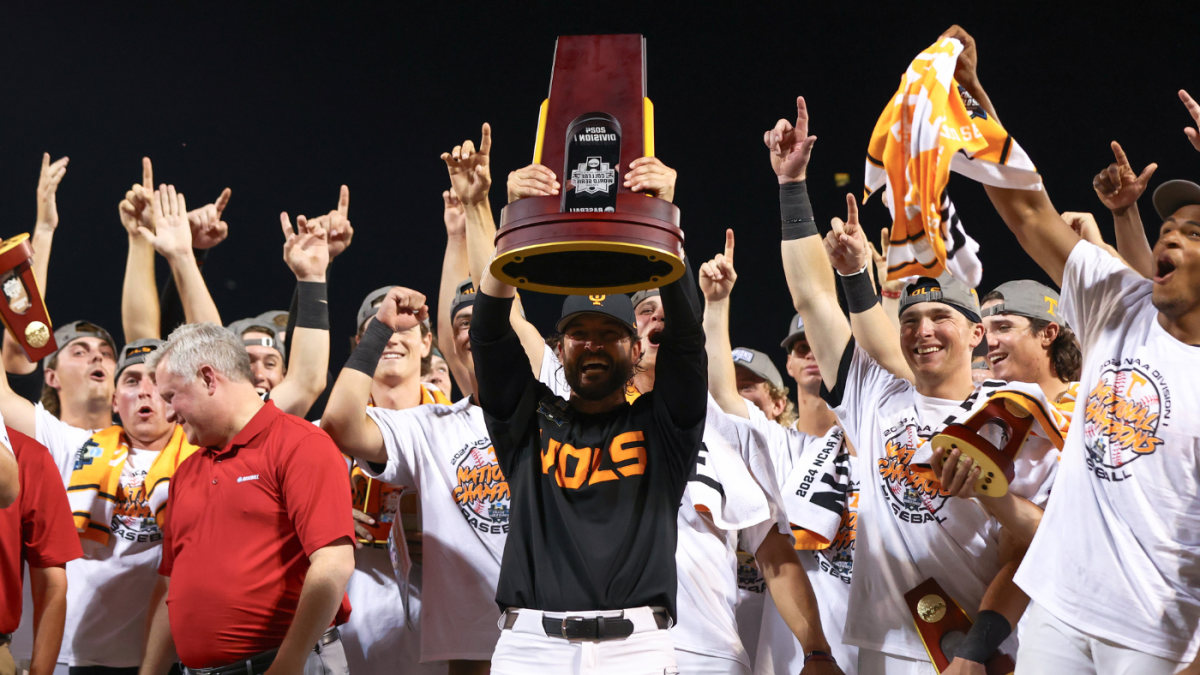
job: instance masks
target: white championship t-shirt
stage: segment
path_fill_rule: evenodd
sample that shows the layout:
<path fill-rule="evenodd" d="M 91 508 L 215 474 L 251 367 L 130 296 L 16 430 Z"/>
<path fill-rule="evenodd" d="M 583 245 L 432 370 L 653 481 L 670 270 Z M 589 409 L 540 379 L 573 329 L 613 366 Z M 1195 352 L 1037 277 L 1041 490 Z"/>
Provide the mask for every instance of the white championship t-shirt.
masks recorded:
<path fill-rule="evenodd" d="M 764 438 L 745 420 L 726 415 L 709 395 L 703 448 L 688 483 L 677 519 L 678 533 L 676 556 L 678 586 L 677 593 L 677 622 L 670 631 L 676 650 L 740 662 L 748 668 L 752 666 L 747 647 L 743 642 L 735 615 L 739 598 L 737 549 L 756 551 L 772 528 L 790 537 Z M 737 521 L 741 528 L 725 530 L 718 522 L 728 524 L 730 520 Z M 724 507 L 721 514 L 712 514 L 718 500 Z M 708 515 L 698 512 L 698 507 L 709 511 Z"/>
<path fill-rule="evenodd" d="M 145 476 L 159 453 L 130 447 L 119 482 L 118 499 L 111 525 L 112 537 L 107 547 L 84 541 L 85 557 L 67 563 L 67 607 L 63 642 L 58 661 L 73 666 L 135 667 L 139 665 L 150 596 L 157 581 L 161 550 L 162 535 L 148 506 L 143 483 Z M 73 470 L 78 450 L 96 432 L 74 427 L 53 416 L 39 403 L 36 408 L 36 441 L 48 447 L 67 487 Z M 14 658 L 28 658 L 32 647 L 32 602 L 26 601 L 23 607 L 31 610 L 23 615 L 21 627 L 14 639 Z M 17 637 L 27 631 L 29 642 Z"/>
<path fill-rule="evenodd" d="M 1200 644 L 1200 470 L 1200 347 L 1183 344 L 1163 329 L 1151 301 L 1153 284 L 1093 244 L 1081 242 L 1071 251 L 1064 272 L 1059 312 L 1079 337 L 1084 358 L 1076 407 L 1054 491 L 1037 534 L 1015 578 L 1019 586 L 1055 617 L 1082 632 L 1173 661 L 1192 661 Z"/>
<path fill-rule="evenodd" d="M 853 567 L 858 505 L 858 479 L 857 458 L 851 456 L 843 440 L 843 432 L 836 424 L 823 437 L 816 437 L 791 429 L 787 430 L 792 437 L 790 444 L 803 449 L 795 455 L 774 454 L 777 476 L 782 487 L 782 497 L 792 527 L 816 535 L 829 543 L 824 548 L 797 550 L 798 555 L 812 586 L 820 608 L 822 628 L 834 657 L 846 675 L 857 674 L 858 649 L 843 642 Z M 755 669 L 757 675 L 791 675 L 802 670 L 805 651 L 781 617 L 772 599 L 766 600 Z"/>
<path fill-rule="evenodd" d="M 843 396 L 834 409 L 849 440 L 858 451 L 861 483 L 856 547 L 847 622 L 842 639 L 848 644 L 916 660 L 929 659 L 903 595 L 931 577 L 973 618 L 991 581 L 999 571 L 999 525 L 976 500 L 942 495 L 931 468 L 913 461 L 914 453 L 928 454 L 927 440 L 943 428 L 948 417 L 956 414 L 961 422 L 986 401 L 988 392 L 1005 384 L 997 381 L 986 382 L 966 402 L 935 399 L 918 394 L 911 383 L 893 376 L 852 341 L 849 367 L 839 383 Z M 1030 435 L 1018 457 L 1011 491 L 1036 503 L 1043 501 L 1056 470 L 1058 451 L 1048 440 Z M 1013 654 L 1016 639 L 1011 637 L 1000 648 Z"/>

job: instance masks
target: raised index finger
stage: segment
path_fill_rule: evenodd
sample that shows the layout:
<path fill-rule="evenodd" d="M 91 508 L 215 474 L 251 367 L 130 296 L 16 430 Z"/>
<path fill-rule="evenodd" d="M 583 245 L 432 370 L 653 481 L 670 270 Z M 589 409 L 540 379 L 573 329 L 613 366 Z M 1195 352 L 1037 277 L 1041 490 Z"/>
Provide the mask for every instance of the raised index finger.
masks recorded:
<path fill-rule="evenodd" d="M 1189 113 L 1199 124 L 1200 122 L 1200 106 L 1186 91 L 1181 89 L 1178 93 L 1181 100 L 1183 102 Z"/>
<path fill-rule="evenodd" d="M 226 207 L 231 196 L 231 189 L 226 187 L 219 196 L 214 204 L 217 217 L 216 219 L 219 220 L 221 215 Z"/>
<path fill-rule="evenodd" d="M 154 188 L 153 174 L 151 160 L 147 157 L 143 157 L 143 186 L 147 193 L 148 194 L 153 194 Z"/>
<path fill-rule="evenodd" d="M 798 136 L 803 138 L 808 136 L 808 132 L 809 116 L 805 100 L 802 95 L 797 98 L 797 120 L 795 126 L 796 131 Z"/>
<path fill-rule="evenodd" d="M 1111 143 L 1111 148 L 1114 154 L 1116 161 L 1116 163 L 1122 167 L 1129 167 L 1130 165 L 1126 155 L 1118 142 L 1114 140 Z"/>
<path fill-rule="evenodd" d="M 482 126 L 482 131 L 481 140 L 478 153 L 484 155 L 488 155 L 490 152 L 491 142 L 491 129 L 489 123 L 485 122 Z"/>
<path fill-rule="evenodd" d="M 846 197 L 848 215 L 847 220 L 847 229 L 851 230 L 859 227 L 858 208 L 856 200 L 853 193 L 847 193 L 847 199 Z"/>
<path fill-rule="evenodd" d="M 732 265 L 733 261 L 735 242 L 734 232 L 731 228 L 726 230 L 724 255 L 730 265 Z"/>
<path fill-rule="evenodd" d="M 340 192 L 338 206 L 337 210 L 340 216 L 347 219 L 348 215 L 349 199 L 350 201 L 348 186 L 342 185 L 340 188 Z"/>

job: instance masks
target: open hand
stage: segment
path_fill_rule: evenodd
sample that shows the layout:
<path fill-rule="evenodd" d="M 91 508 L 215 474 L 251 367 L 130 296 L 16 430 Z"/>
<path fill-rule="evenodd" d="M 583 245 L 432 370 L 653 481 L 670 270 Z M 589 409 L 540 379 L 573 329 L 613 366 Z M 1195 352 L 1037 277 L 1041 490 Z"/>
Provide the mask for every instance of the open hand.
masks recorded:
<path fill-rule="evenodd" d="M 855 274 L 863 270 L 872 259 L 868 243 L 859 223 L 857 203 L 853 195 L 848 193 L 846 198 L 848 214 L 846 222 L 838 218 L 832 219 L 832 230 L 826 236 L 824 241 L 827 254 L 834 268 L 844 276 Z"/>
<path fill-rule="evenodd" d="M 330 247 L 328 237 L 328 231 L 319 220 L 309 221 L 302 214 L 297 217 L 294 231 L 288 213 L 284 212 L 279 215 L 285 240 L 283 251 L 284 259 L 299 281 L 305 281 L 323 283 L 330 258 Z"/>
<path fill-rule="evenodd" d="M 1196 128 L 1189 127 L 1185 127 L 1184 132 L 1195 149 L 1200 151 L 1200 105 L 1184 90 L 1180 90 L 1178 94 L 1185 107 L 1197 126 Z"/>
<path fill-rule="evenodd" d="M 466 140 L 461 146 L 455 146 L 451 152 L 442 154 L 441 158 L 446 164 L 455 191 L 463 204 L 475 204 L 486 200 L 491 185 L 490 164 L 491 131 L 489 123 L 483 123 L 480 144 L 477 151 L 471 140 Z"/>
<path fill-rule="evenodd" d="M 395 287 L 390 290 L 382 302 L 375 318 L 379 320 L 396 332 L 409 330 L 428 317 L 428 309 L 425 295 L 411 289 L 400 287 Z"/>
<path fill-rule="evenodd" d="M 508 204 L 527 197 L 558 195 L 561 187 L 553 171 L 540 164 L 532 164 L 509 173 L 507 185 Z"/>
<path fill-rule="evenodd" d="M 454 190 L 447 190 L 442 193 L 444 204 L 444 211 L 443 215 L 448 237 L 452 238 L 465 236 L 466 224 L 465 209 Z"/>
<path fill-rule="evenodd" d="M 56 203 L 56 189 L 65 175 L 69 157 L 63 157 L 51 164 L 49 153 L 44 153 L 37 190 L 37 217 L 35 228 L 53 232 L 57 227 L 59 220 Z"/>
<path fill-rule="evenodd" d="M 982 469 L 969 457 L 962 456 L 960 450 L 954 449 L 946 453 L 943 448 L 936 448 L 932 455 L 931 465 L 941 484 L 941 493 L 962 498 L 970 498 L 976 496 L 974 487 L 981 473 Z"/>
<path fill-rule="evenodd" d="M 222 242 L 228 235 L 228 224 L 222 220 L 222 216 L 231 196 L 231 188 L 225 188 L 215 202 L 190 211 L 188 217 L 192 232 L 193 248 L 198 249 L 209 249 Z"/>
<path fill-rule="evenodd" d="M 1118 142 L 1112 141 L 1111 146 L 1116 161 L 1093 178 L 1093 187 L 1102 203 L 1116 215 L 1123 215 L 1143 194 L 1151 177 L 1157 168 L 1157 163 L 1151 163 L 1144 168 L 1140 175 L 1134 172 L 1126 155 Z"/>
<path fill-rule="evenodd" d="M 655 196 L 668 202 L 672 202 L 675 190 L 677 175 L 677 171 L 668 167 L 656 157 L 642 157 L 633 161 L 630 165 L 630 171 L 624 175 L 624 186 L 635 192 L 650 192 Z"/>
<path fill-rule="evenodd" d="M 733 258 L 735 242 L 733 229 L 727 229 L 724 253 L 716 255 L 712 260 L 702 264 L 700 270 L 700 286 L 706 302 L 716 302 L 728 298 L 737 279 L 737 275 L 733 265 Z"/>
<path fill-rule="evenodd" d="M 764 142 L 770 152 L 771 163 L 780 184 L 803 181 L 806 177 L 806 171 L 816 137 L 808 134 L 809 118 L 805 100 L 802 96 L 796 98 L 797 110 L 797 118 L 794 125 L 785 119 L 780 119 L 772 129 L 764 133 Z"/>
<path fill-rule="evenodd" d="M 181 257 L 193 257 L 191 232 L 184 195 L 176 192 L 174 185 L 163 185 L 151 194 L 150 201 L 152 227 L 139 226 L 137 231 L 153 245 L 157 252 L 173 263 Z"/>

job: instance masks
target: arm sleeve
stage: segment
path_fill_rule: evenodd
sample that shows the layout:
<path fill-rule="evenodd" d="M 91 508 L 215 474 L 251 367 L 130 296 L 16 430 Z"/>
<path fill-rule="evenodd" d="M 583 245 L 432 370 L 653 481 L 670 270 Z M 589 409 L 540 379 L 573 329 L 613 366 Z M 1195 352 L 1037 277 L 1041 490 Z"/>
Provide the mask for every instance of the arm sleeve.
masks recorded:
<path fill-rule="evenodd" d="M 512 298 L 496 298 L 479 291 L 476 295 L 470 329 L 470 337 L 479 394 L 479 404 L 489 416 L 499 419 L 510 419 L 516 411 L 520 399 L 527 389 L 536 382 L 519 338 L 512 327 L 509 318 L 513 302 Z"/>
<path fill-rule="evenodd" d="M 685 262 L 685 276 L 660 289 L 665 321 L 656 363 L 655 394 L 656 403 L 665 406 L 667 413 L 677 427 L 686 429 L 701 423 L 705 418 L 707 403 L 707 358 L 703 328 L 697 310 L 699 305 L 696 295 L 690 263 Z"/>
<path fill-rule="evenodd" d="M 399 411 L 389 410 L 376 407 L 367 408 L 367 413 L 376 423 L 384 440 L 387 457 L 387 462 L 383 465 L 359 461 L 359 466 L 366 475 L 386 483 L 402 486 L 417 486 L 419 483 L 417 478 L 418 468 L 417 456 L 421 454 L 427 442 L 422 426 L 417 416 L 428 413 L 431 406 L 420 406 L 416 408 Z"/>
<path fill-rule="evenodd" d="M 22 457 L 27 468 L 23 468 L 22 493 L 22 535 L 26 559 L 31 567 L 40 568 L 54 567 L 83 556 L 79 535 L 74 524 L 66 493 L 50 455 L 39 446 L 23 448 Z"/>
<path fill-rule="evenodd" d="M 1061 301 L 1057 312 L 1078 336 L 1083 354 L 1087 355 L 1091 345 L 1113 319 L 1125 317 L 1128 310 L 1152 290 L 1152 283 L 1097 246 L 1082 240 L 1073 249 L 1064 268 Z"/>
<path fill-rule="evenodd" d="M 348 474 L 345 468 L 345 461 L 333 442 L 324 432 L 315 428 L 285 454 L 277 470 L 286 500 L 288 514 L 306 554 L 311 555 L 316 551 L 344 537 L 352 541 L 355 534 L 350 516 L 353 506 Z"/>
<path fill-rule="evenodd" d="M 10 387 L 15 393 L 36 405 L 41 399 L 44 380 L 44 373 L 42 362 L 39 361 L 35 369 L 27 374 L 18 374 L 6 373 Z"/>

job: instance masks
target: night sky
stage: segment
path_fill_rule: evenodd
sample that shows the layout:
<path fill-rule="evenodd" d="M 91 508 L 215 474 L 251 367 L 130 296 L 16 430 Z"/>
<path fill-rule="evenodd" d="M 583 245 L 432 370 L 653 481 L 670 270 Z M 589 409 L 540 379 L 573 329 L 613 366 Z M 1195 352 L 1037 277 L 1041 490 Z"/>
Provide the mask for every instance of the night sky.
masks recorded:
<path fill-rule="evenodd" d="M 1191 121 L 1175 93 L 1184 87 L 1200 98 L 1200 2 L 1155 3 L 895 3 L 908 11 L 885 11 L 868 3 L 725 3 L 729 12 L 707 12 L 693 4 L 533 2 L 462 6 L 445 3 L 196 3 L 24 3 L 6 8 L 0 23 L 3 105 L 0 121 L 0 193 L 6 237 L 32 229 L 41 152 L 72 159 L 57 196 L 61 221 L 50 265 L 47 305 L 56 324 L 85 317 L 120 333 L 120 295 L 127 245 L 116 207 L 132 183 L 140 181 L 140 157 L 152 157 L 157 181 L 175 184 L 195 209 L 231 186 L 228 240 L 212 251 L 204 273 L 225 322 L 288 305 L 295 281 L 283 261 L 278 212 L 316 216 L 335 208 L 340 184 L 350 186 L 354 244 L 334 265 L 330 286 L 334 369 L 343 361 L 358 305 L 367 291 L 392 282 L 436 295 L 445 240 L 440 193 L 450 185 L 439 155 L 491 123 L 494 133 L 492 202 L 499 221 L 507 173 L 531 161 L 538 107 L 547 92 L 556 35 L 642 32 L 648 39 L 648 89 L 655 106 L 656 155 L 680 173 L 676 198 L 694 265 L 720 251 L 726 226 L 736 229 L 739 281 L 733 296 L 733 343 L 765 350 L 782 365 L 781 339 L 792 311 L 779 259 L 778 194 L 761 136 L 779 117 L 794 117 L 794 96 L 806 96 L 817 141 L 808 179 L 819 223 L 844 213 L 844 192 L 861 193 L 864 154 L 871 130 L 910 60 L 952 23 L 962 23 L 979 41 L 980 76 L 1007 128 L 1035 161 L 1059 210 L 1093 211 L 1111 241 L 1111 219 L 1091 190 L 1091 177 L 1113 160 L 1108 143 L 1119 139 L 1137 170 L 1153 160 L 1160 164 L 1150 189 L 1171 178 L 1200 179 L 1200 158 L 1181 131 Z M 984 245 L 981 293 L 1009 279 L 1045 277 L 1020 250 L 977 184 L 955 175 L 949 188 L 966 229 Z M 562 299 L 526 294 L 531 317 L 545 332 L 551 329 Z M 874 239 L 889 217 L 876 198 L 864 210 L 864 224 Z M 1160 221 L 1145 195 L 1141 211 L 1153 244 Z M 835 187 L 837 172 L 850 173 L 850 187 Z M 160 285 L 169 272 L 160 259 Z"/>

